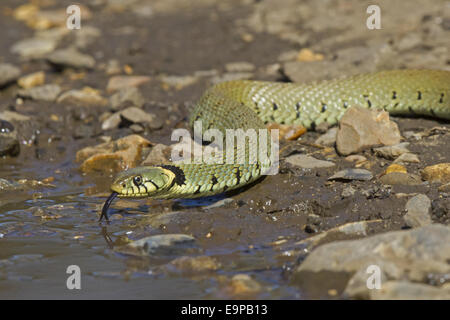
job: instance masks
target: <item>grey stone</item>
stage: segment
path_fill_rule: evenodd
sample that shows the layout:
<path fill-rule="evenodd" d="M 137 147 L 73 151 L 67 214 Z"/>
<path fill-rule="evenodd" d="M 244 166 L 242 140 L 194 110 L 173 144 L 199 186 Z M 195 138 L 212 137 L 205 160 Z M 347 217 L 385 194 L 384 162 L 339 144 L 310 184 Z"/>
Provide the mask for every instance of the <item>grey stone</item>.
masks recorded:
<path fill-rule="evenodd" d="M 346 274 L 348 279 L 345 291 L 351 298 L 370 298 L 372 290 L 367 288 L 366 281 L 370 275 L 367 271 L 368 267 L 373 265 L 380 268 L 382 278 L 381 287 L 384 288 L 385 278 L 394 281 L 404 281 L 410 283 L 427 284 L 431 275 L 441 275 L 450 273 L 450 266 L 448 262 L 450 258 L 450 227 L 436 224 L 405 231 L 393 231 L 358 240 L 332 242 L 318 247 L 309 254 L 303 262 L 295 268 L 291 282 L 300 285 L 306 281 L 314 281 L 316 276 L 318 281 L 324 272 L 339 275 Z M 327 290 L 327 283 L 317 283 L 317 289 Z M 356 281 L 355 277 L 365 274 L 365 281 Z M 432 298 L 424 292 L 423 299 Z M 412 293 L 408 290 L 402 293 L 406 295 Z"/>
<path fill-rule="evenodd" d="M 391 172 L 380 177 L 380 182 L 386 185 L 419 185 L 423 183 L 420 177 L 416 175 L 410 173 L 398 172 Z"/>
<path fill-rule="evenodd" d="M 336 127 L 329 129 L 326 133 L 322 135 L 317 139 L 316 139 L 315 143 L 321 145 L 327 146 L 331 146 L 335 144 L 336 142 L 336 137 L 338 128 Z"/>
<path fill-rule="evenodd" d="M 57 98 L 61 92 L 61 88 L 59 85 L 55 84 L 48 84 L 39 86 L 27 89 L 19 90 L 17 94 L 19 97 L 26 98 L 34 100 L 49 101 L 56 101 Z"/>
<path fill-rule="evenodd" d="M 234 62 L 230 63 L 227 63 L 225 66 L 226 71 L 229 72 L 233 73 L 234 72 L 250 72 L 254 71 L 255 67 L 252 63 L 246 62 Z"/>
<path fill-rule="evenodd" d="M 382 157 L 386 159 L 391 160 L 395 159 L 401 155 L 410 152 L 407 146 L 409 146 L 409 142 L 405 142 L 394 145 L 388 146 L 386 146 L 372 149 L 377 156 Z"/>
<path fill-rule="evenodd" d="M 407 212 L 404 217 L 405 222 L 407 226 L 415 228 L 428 225 L 432 223 L 430 214 L 431 210 L 431 200 L 427 196 L 423 194 L 419 194 L 410 199 L 406 204 L 405 208 Z"/>
<path fill-rule="evenodd" d="M 17 80 L 19 77 L 21 73 L 20 69 L 16 67 L 11 64 L 5 63 L 0 63 L 0 87 L 2 87 L 11 83 Z"/>
<path fill-rule="evenodd" d="M 306 155 L 300 154 L 296 154 L 290 156 L 286 158 L 286 162 L 290 163 L 292 165 L 297 166 L 303 168 L 327 168 L 335 166 L 334 162 L 329 161 L 319 160 L 313 157 Z"/>
<path fill-rule="evenodd" d="M 49 38 L 32 38 L 28 39 L 24 39 L 14 44 L 11 48 L 11 53 L 18 54 L 22 57 L 28 59 L 34 59 L 41 58 L 50 53 L 56 48 L 57 44 L 57 40 Z"/>
<path fill-rule="evenodd" d="M 132 242 L 121 248 L 118 248 L 117 251 L 124 253 L 139 255 L 177 255 L 195 247 L 195 238 L 191 236 L 183 234 L 163 234 L 146 237 Z"/>
<path fill-rule="evenodd" d="M 127 103 L 132 104 L 128 106 L 132 106 L 140 108 L 145 104 L 145 100 L 138 88 L 134 87 L 127 87 L 120 90 L 116 93 L 110 97 L 110 105 L 113 110 L 119 110 L 121 106 Z"/>
<path fill-rule="evenodd" d="M 401 155 L 396 159 L 395 159 L 394 163 L 420 163 L 420 160 L 416 154 L 411 153 L 407 152 L 409 153 L 404 153 Z"/>
<path fill-rule="evenodd" d="M 345 169 L 340 171 L 336 173 L 332 176 L 327 179 L 329 180 L 370 180 L 374 177 L 370 171 L 363 169 L 355 169 L 351 168 L 349 169 Z"/>
<path fill-rule="evenodd" d="M 50 63 L 59 67 L 65 67 L 80 68 L 92 69 L 95 65 L 95 59 L 89 55 L 81 53 L 75 49 L 71 48 L 63 49 L 57 50 L 47 56 L 47 59 Z"/>

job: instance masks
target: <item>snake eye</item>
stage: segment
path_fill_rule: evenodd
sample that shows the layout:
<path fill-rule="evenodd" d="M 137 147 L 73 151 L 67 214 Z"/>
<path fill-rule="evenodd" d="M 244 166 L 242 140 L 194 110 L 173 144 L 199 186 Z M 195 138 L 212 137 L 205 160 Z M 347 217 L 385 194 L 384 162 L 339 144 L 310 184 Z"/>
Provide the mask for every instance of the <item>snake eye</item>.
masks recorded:
<path fill-rule="evenodd" d="M 137 187 L 139 185 L 142 183 L 142 177 L 140 176 L 135 176 L 133 179 L 133 181 Z"/>

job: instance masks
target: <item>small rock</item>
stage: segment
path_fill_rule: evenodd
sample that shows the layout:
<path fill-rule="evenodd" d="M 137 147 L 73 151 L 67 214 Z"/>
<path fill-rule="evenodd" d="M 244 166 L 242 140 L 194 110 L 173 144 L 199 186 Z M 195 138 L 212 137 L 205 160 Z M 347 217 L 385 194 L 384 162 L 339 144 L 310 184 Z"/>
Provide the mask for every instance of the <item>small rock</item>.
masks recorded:
<path fill-rule="evenodd" d="M 345 112 L 344 116 L 340 119 L 339 127 L 336 139 L 336 144 L 338 152 L 343 155 L 348 155 L 369 147 L 377 145 L 394 145 L 399 143 L 401 137 L 396 123 L 390 121 L 388 113 L 382 110 L 374 110 L 357 107 L 351 107 Z"/>
<path fill-rule="evenodd" d="M 387 167 L 384 173 L 384 174 L 388 174 L 394 172 L 398 172 L 407 173 L 407 171 L 405 167 L 401 165 L 397 164 L 391 164 L 391 165 Z"/>
<path fill-rule="evenodd" d="M 317 144 L 325 146 L 333 146 L 336 142 L 336 137 L 338 128 L 336 127 L 329 129 L 325 134 L 324 134 L 319 137 L 315 142 Z"/>
<path fill-rule="evenodd" d="M 319 160 L 313 157 L 306 155 L 300 154 L 296 154 L 290 156 L 286 158 L 286 162 L 290 163 L 292 165 L 297 166 L 303 168 L 327 168 L 335 166 L 335 163 L 334 163 L 330 161 Z"/>
<path fill-rule="evenodd" d="M 137 87 L 151 80 L 151 78 L 147 76 L 114 76 L 109 79 L 106 90 L 109 92 L 113 92 L 124 88 L 131 87 Z"/>
<path fill-rule="evenodd" d="M 108 61 L 105 68 L 105 73 L 108 75 L 113 75 L 120 74 L 122 71 L 119 60 L 114 59 L 112 59 Z"/>
<path fill-rule="evenodd" d="M 401 155 L 393 162 L 396 163 L 420 163 L 420 161 L 417 155 L 412 153 L 405 153 Z"/>
<path fill-rule="evenodd" d="M 17 184 L 15 183 L 13 183 L 5 179 L 1 178 L 0 179 L 0 191 L 2 191 L 13 190 L 17 188 Z"/>
<path fill-rule="evenodd" d="M 190 257 L 185 256 L 177 258 L 169 263 L 169 269 L 175 268 L 177 272 L 183 275 L 202 275 L 206 273 L 215 271 L 219 269 L 221 265 L 216 259 L 212 257 L 206 256 Z"/>
<path fill-rule="evenodd" d="M 36 59 L 41 58 L 50 53 L 54 51 L 57 45 L 57 41 L 55 39 L 47 38 L 32 38 L 28 39 L 24 39 L 14 44 L 11 48 L 11 53 L 18 54 L 22 57 L 28 59 Z"/>
<path fill-rule="evenodd" d="M 76 157 L 76 162 L 82 162 L 80 168 L 82 172 L 103 171 L 117 172 L 135 167 L 140 162 L 143 148 L 152 145 L 149 141 L 137 135 L 130 135 L 123 138 L 113 141 L 100 144 L 94 147 L 87 147 L 77 152 Z"/>
<path fill-rule="evenodd" d="M 320 61 L 324 59 L 324 55 L 319 53 L 314 53 L 311 49 L 305 48 L 304 48 L 300 50 L 296 58 L 297 61 L 304 62 Z"/>
<path fill-rule="evenodd" d="M 372 179 L 373 177 L 372 173 L 370 171 L 363 169 L 355 169 L 351 168 L 349 169 L 345 169 L 340 171 L 336 173 L 332 176 L 327 179 L 330 180 L 365 180 L 367 181 Z"/>
<path fill-rule="evenodd" d="M 108 104 L 108 100 L 99 94 L 98 90 L 93 89 L 88 87 L 86 87 L 81 90 L 70 90 L 65 92 L 58 97 L 57 103 L 61 103 L 77 105 L 84 106 L 105 106 Z"/>
<path fill-rule="evenodd" d="M 134 87 L 128 87 L 120 90 L 116 93 L 110 97 L 110 105 L 113 110 L 119 110 L 121 106 L 122 106 L 128 103 L 135 107 L 140 108 L 145 104 L 145 100 L 138 88 Z"/>
<path fill-rule="evenodd" d="M 450 290 L 443 287 L 437 287 L 425 284 L 406 282 L 408 281 L 385 281 L 382 285 L 380 290 L 370 290 L 370 299 L 373 300 L 443 300 L 450 300 Z"/>
<path fill-rule="evenodd" d="M 443 192 L 450 192 L 450 183 L 446 183 L 448 184 L 445 184 L 439 187 L 438 190 L 438 191 Z"/>
<path fill-rule="evenodd" d="M 120 124 L 122 121 L 122 119 L 120 115 L 120 112 L 118 112 L 111 115 L 105 120 L 102 122 L 102 126 L 101 127 L 104 131 L 113 129 L 118 128 Z"/>
<path fill-rule="evenodd" d="M 251 63 L 247 62 L 231 62 L 233 63 L 228 63 L 225 65 L 225 69 L 226 71 L 231 73 L 240 72 L 251 72 L 255 70 L 255 66 Z"/>
<path fill-rule="evenodd" d="M 215 84 L 227 81 L 240 80 L 247 80 L 252 78 L 253 77 L 253 73 L 247 72 L 236 72 L 234 73 L 226 73 L 220 76 L 216 76 L 212 78 L 211 79 L 211 84 Z"/>
<path fill-rule="evenodd" d="M 449 183 L 450 181 L 450 163 L 442 163 L 430 166 L 429 166 L 423 169 L 422 174 L 422 178 L 430 182 L 434 182 Z"/>
<path fill-rule="evenodd" d="M 245 274 L 238 274 L 233 276 L 229 284 L 225 290 L 232 296 L 240 296 L 238 297 L 244 296 L 253 295 L 260 292 L 262 290 L 262 286 L 256 281 L 252 279 L 249 275 Z"/>
<path fill-rule="evenodd" d="M 410 152 L 407 148 L 409 144 L 409 142 L 405 142 L 394 145 L 376 148 L 372 149 L 377 156 L 382 157 L 386 159 L 391 160 L 395 159 L 401 155 Z"/>
<path fill-rule="evenodd" d="M 422 181 L 419 176 L 413 174 L 401 172 L 391 172 L 380 177 L 380 182 L 386 185 L 418 185 L 422 184 Z"/>
<path fill-rule="evenodd" d="M 423 41 L 419 33 L 409 32 L 411 33 L 408 33 L 403 37 L 399 40 L 396 46 L 399 51 L 403 51 L 410 50 L 415 47 L 422 44 L 424 42 Z"/>
<path fill-rule="evenodd" d="M 146 237 L 132 242 L 123 247 L 120 247 L 115 250 L 121 253 L 142 256 L 148 256 L 161 255 L 166 256 L 177 255 L 195 247 L 195 238 L 191 236 L 183 234 L 162 234 Z"/>
<path fill-rule="evenodd" d="M 2 63 L 0 63 L 0 88 L 5 86 L 17 80 L 21 73 L 20 69 L 10 64 Z"/>
<path fill-rule="evenodd" d="M 161 77 L 161 82 L 162 80 L 163 84 L 169 87 L 173 87 L 177 90 L 181 90 L 183 88 L 191 85 L 198 81 L 198 77 L 187 75 L 189 76 L 165 76 Z"/>
<path fill-rule="evenodd" d="M 146 158 L 142 163 L 142 165 L 146 166 L 155 165 L 159 165 L 168 162 L 170 158 L 171 152 L 171 147 L 163 144 L 155 144 L 157 145 L 153 146 L 150 152 Z"/>
<path fill-rule="evenodd" d="M 81 53 L 72 47 L 67 49 L 61 49 L 54 52 L 47 56 L 47 60 L 53 65 L 62 68 L 68 67 L 80 69 L 86 68 L 87 69 L 92 69 L 95 65 L 95 59 L 89 55 Z"/>
<path fill-rule="evenodd" d="M 120 112 L 121 117 L 127 120 L 132 123 L 144 123 L 142 124 L 152 123 L 156 117 L 154 114 L 147 113 L 141 109 L 136 107 L 130 107 L 125 109 Z"/>
<path fill-rule="evenodd" d="M 17 96 L 22 97 L 20 98 L 30 99 L 38 101 L 55 101 L 61 92 L 61 87 L 56 84 L 48 84 L 34 87 L 27 89 L 22 89 L 17 92 Z"/>
<path fill-rule="evenodd" d="M 43 85 L 45 81 L 45 74 L 43 71 L 39 71 L 31 74 L 29 74 L 18 79 L 18 85 L 25 89 L 29 89 L 38 86 Z"/>
<path fill-rule="evenodd" d="M 145 131 L 143 130 L 145 130 L 143 126 L 139 124 L 132 124 L 129 128 L 131 129 L 133 133 L 141 133 Z"/>
<path fill-rule="evenodd" d="M 349 162 L 361 163 L 368 160 L 367 159 L 367 158 L 361 155 L 350 155 L 346 157 L 345 160 Z"/>
<path fill-rule="evenodd" d="M 85 25 L 75 33 L 75 46 L 78 48 L 85 48 L 94 42 L 95 40 L 101 36 L 101 30 L 92 26 L 89 26 Z"/>
<path fill-rule="evenodd" d="M 407 226 L 414 228 L 428 225 L 432 223 L 430 214 L 431 208 L 431 201 L 425 194 L 420 194 L 407 201 L 405 208 L 407 212 L 404 217 L 405 222 Z"/>

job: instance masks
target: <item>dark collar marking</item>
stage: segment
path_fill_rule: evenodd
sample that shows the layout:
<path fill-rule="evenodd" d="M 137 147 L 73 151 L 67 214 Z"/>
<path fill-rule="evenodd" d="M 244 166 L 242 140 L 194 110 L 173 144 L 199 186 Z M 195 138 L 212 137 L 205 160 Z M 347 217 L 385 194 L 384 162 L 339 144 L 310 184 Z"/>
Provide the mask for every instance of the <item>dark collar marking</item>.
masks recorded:
<path fill-rule="evenodd" d="M 171 165 L 161 165 L 162 168 L 169 170 L 174 173 L 175 177 L 173 182 L 179 186 L 185 184 L 186 178 L 183 170 L 175 166 Z"/>

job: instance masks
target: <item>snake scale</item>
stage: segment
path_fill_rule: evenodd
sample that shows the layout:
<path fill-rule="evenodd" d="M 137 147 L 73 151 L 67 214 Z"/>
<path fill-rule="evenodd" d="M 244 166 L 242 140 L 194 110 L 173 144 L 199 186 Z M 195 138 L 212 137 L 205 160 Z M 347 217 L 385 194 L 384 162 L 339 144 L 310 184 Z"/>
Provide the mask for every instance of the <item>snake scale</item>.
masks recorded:
<path fill-rule="evenodd" d="M 437 70 L 392 70 L 358 75 L 344 78 L 306 84 L 239 80 L 220 83 L 213 86 L 205 92 L 196 105 L 190 117 L 191 128 L 195 121 L 201 121 L 203 129 L 215 128 L 223 132 L 227 129 L 263 129 L 267 123 L 298 124 L 310 129 L 323 122 L 334 124 L 342 117 L 348 107 L 355 106 L 383 109 L 394 115 L 421 115 L 450 120 L 450 72 Z M 242 162 L 217 164 L 200 163 L 183 164 L 171 163 L 159 166 L 139 167 L 119 173 L 111 186 L 112 193 L 105 203 L 100 219 L 107 218 L 107 211 L 114 197 L 151 197 L 157 199 L 182 198 L 193 198 L 217 194 L 249 184 L 259 178 L 270 164 Z M 246 144 L 244 155 L 250 152 L 258 146 Z"/>

